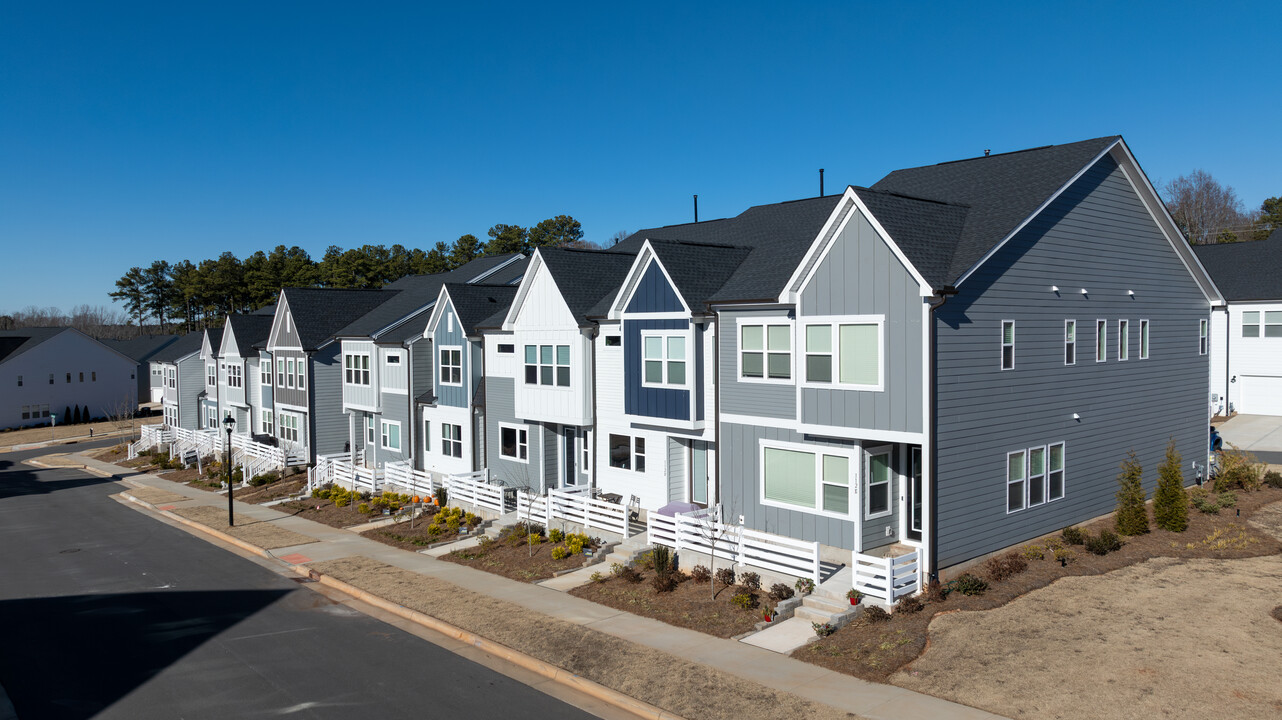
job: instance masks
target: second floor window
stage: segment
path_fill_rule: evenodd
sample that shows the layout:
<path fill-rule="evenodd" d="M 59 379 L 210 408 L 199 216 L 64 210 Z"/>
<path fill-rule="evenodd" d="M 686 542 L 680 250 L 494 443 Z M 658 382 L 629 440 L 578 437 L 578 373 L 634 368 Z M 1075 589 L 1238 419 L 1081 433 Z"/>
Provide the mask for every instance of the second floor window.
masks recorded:
<path fill-rule="evenodd" d="M 207 385 L 214 388 L 217 384 L 217 372 L 216 365 L 210 363 L 207 367 Z"/>
<path fill-rule="evenodd" d="M 262 360 L 260 363 L 260 384 L 264 386 L 270 386 L 272 383 L 272 375 L 271 360 Z"/>
<path fill-rule="evenodd" d="M 792 363 L 791 328 L 787 323 L 745 323 L 740 325 L 740 378 L 751 380 L 790 380 Z"/>
<path fill-rule="evenodd" d="M 227 382 L 228 386 L 238 388 L 242 387 L 242 368 L 238 365 L 229 365 L 227 368 Z"/>
<path fill-rule="evenodd" d="M 1001 367 L 1002 370 L 1014 369 L 1014 339 L 1015 325 L 1014 321 L 1002 321 Z"/>
<path fill-rule="evenodd" d="M 1097 324 L 1096 339 L 1097 343 L 1096 352 L 1096 362 L 1104 362 L 1106 359 L 1107 320 L 1097 320 Z"/>
<path fill-rule="evenodd" d="M 1208 351 L 1208 321 L 1204 319 L 1199 321 L 1199 355 L 1206 355 Z"/>
<path fill-rule="evenodd" d="M 1066 320 L 1064 328 L 1065 356 L 1064 365 L 1074 365 L 1076 354 L 1075 350 L 1076 342 L 1076 324 L 1075 320 Z"/>
<path fill-rule="evenodd" d="M 369 354 L 345 354 L 344 359 L 344 383 L 351 385 L 370 386 Z"/>
<path fill-rule="evenodd" d="M 834 383 L 842 385 L 857 386 L 861 389 L 880 389 L 882 384 L 881 359 L 881 326 L 879 321 L 850 323 L 838 322 L 806 325 L 803 339 L 805 356 L 804 380 L 808 383 Z"/>
<path fill-rule="evenodd" d="M 1129 320 L 1119 320 L 1118 327 L 1118 361 L 1125 361 L 1129 359 Z"/>
<path fill-rule="evenodd" d="M 276 359 L 277 377 L 277 386 L 282 388 L 286 386 L 285 363 L 285 359 Z"/>
<path fill-rule="evenodd" d="M 643 386 L 685 386 L 687 372 L 686 336 L 682 335 L 642 334 L 643 354 Z"/>
<path fill-rule="evenodd" d="M 298 359 L 296 366 L 297 388 L 300 389 L 306 389 L 306 365 L 304 359 Z"/>
<path fill-rule="evenodd" d="M 440 383 L 444 385 L 462 385 L 461 359 L 461 348 L 441 348 L 439 352 L 440 362 Z"/>
<path fill-rule="evenodd" d="M 566 345 L 526 345 L 524 349 L 525 353 L 525 384 L 530 385 L 540 385 L 564 387 L 570 387 L 570 347 Z"/>
<path fill-rule="evenodd" d="M 287 369 L 285 381 L 285 386 L 288 388 L 295 388 L 295 360 L 291 358 L 286 360 L 286 369 Z"/>

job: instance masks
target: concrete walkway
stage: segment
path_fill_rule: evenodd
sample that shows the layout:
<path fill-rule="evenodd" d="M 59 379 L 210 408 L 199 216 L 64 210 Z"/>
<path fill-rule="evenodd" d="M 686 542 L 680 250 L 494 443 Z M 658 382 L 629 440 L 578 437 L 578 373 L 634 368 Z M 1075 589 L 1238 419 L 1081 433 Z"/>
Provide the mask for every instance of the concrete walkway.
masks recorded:
<path fill-rule="evenodd" d="M 264 507 L 236 504 L 237 526 L 265 522 L 315 538 L 315 542 L 269 551 L 270 555 L 291 566 L 355 556 L 362 556 L 502 600 L 551 617 L 581 625 L 697 663 L 701 663 L 752 682 L 876 720 L 964 720 L 999 717 L 983 711 L 889 685 L 873 683 L 809 664 L 752 644 L 708 636 L 584 600 L 547 586 L 519 582 L 419 553 L 397 549 L 358 535 Z M 81 456 L 68 456 L 99 474 L 112 475 L 135 487 L 163 489 L 187 497 L 173 506 L 225 505 L 225 497 Z"/>
<path fill-rule="evenodd" d="M 1264 451 L 1269 452 L 1282 452 L 1282 416 L 1250 415 L 1238 414 L 1226 421 L 1219 423 L 1215 427 L 1227 443 L 1231 443 L 1242 449 L 1254 452 Z"/>

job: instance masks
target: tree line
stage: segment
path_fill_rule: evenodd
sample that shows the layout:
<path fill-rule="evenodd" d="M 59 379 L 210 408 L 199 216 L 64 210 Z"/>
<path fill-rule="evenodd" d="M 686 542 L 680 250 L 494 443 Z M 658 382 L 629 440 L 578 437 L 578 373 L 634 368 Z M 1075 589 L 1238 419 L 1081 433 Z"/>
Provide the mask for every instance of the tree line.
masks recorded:
<path fill-rule="evenodd" d="M 40 307 L 32 305 L 11 314 L 0 315 L 0 330 L 11 330 L 40 327 L 71 327 L 99 340 L 110 339 L 123 339 L 134 336 L 137 330 L 128 325 L 129 319 L 120 311 L 111 307 L 83 304 L 73 308 L 69 314 L 56 307 Z"/>
<path fill-rule="evenodd" d="M 431 250 L 368 244 L 346 250 L 331 244 L 318 262 L 300 247 L 279 245 L 269 252 L 258 251 L 241 260 L 230 252 L 197 262 L 185 260 L 172 264 L 158 259 L 146 267 L 133 266 L 117 282 L 109 297 L 122 304 L 128 317 L 136 321 L 138 334 L 149 317 L 161 331 L 184 332 L 221 323 L 226 314 L 251 311 L 274 303 L 282 287 L 312 287 L 376 289 L 405 276 L 446 272 L 481 256 L 514 253 L 528 254 L 538 247 L 600 247 L 583 239 L 582 225 L 570 215 L 557 215 L 528 228 L 502 223 L 489 228 L 487 242 L 467 233 L 449 245 L 439 240 Z M 628 234 L 620 232 L 611 237 L 611 244 Z"/>
<path fill-rule="evenodd" d="M 1208 172 L 1199 169 L 1166 183 L 1163 189 L 1168 210 L 1188 241 L 1193 244 L 1210 244 L 1264 239 L 1276 229 L 1282 228 L 1282 196 L 1265 199 L 1258 210 L 1248 212 L 1233 187 L 1220 184 Z"/>

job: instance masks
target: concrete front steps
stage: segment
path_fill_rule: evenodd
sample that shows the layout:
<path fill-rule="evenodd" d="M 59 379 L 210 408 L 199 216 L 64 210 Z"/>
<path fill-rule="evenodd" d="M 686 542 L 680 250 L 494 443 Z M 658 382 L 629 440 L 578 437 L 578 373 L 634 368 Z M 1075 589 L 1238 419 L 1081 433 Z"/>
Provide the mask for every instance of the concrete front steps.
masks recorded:
<path fill-rule="evenodd" d="M 807 622 L 830 623 L 839 628 L 847 624 L 857 616 L 863 605 L 852 606 L 845 593 L 854 585 L 851 567 L 844 567 L 816 587 L 814 591 L 803 598 L 800 606 L 796 609 L 794 617 Z M 866 597 L 861 603 L 868 602 Z"/>

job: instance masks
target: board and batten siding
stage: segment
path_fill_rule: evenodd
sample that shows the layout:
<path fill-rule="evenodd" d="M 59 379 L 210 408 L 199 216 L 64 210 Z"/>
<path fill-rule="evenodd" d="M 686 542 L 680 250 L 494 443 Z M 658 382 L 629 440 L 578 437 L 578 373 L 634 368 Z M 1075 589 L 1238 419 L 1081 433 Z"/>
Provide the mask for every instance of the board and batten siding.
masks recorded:
<path fill-rule="evenodd" d="M 759 449 L 761 440 L 781 441 L 811 446 L 816 454 L 828 447 L 848 450 L 854 446 L 854 442 L 803 435 L 791 430 L 723 422 L 718 456 L 719 462 L 723 519 L 733 524 L 741 514 L 748 528 L 847 550 L 854 550 L 855 521 L 764 505 L 760 501 L 760 484 Z M 864 523 L 864 551 L 895 542 L 897 537 L 885 537 L 886 526 L 898 527 L 898 502 L 899 483 L 897 475 L 892 475 L 891 502 L 894 513 Z M 852 512 L 862 512 L 862 483 L 858 491 L 850 494 Z M 894 455 L 897 470 L 899 452 Z M 861 473 L 864 464 L 861 460 L 858 464 Z"/>
<path fill-rule="evenodd" d="M 669 436 L 666 443 L 667 461 L 667 479 L 668 493 L 667 498 L 669 501 L 686 500 L 686 465 L 687 461 L 686 446 L 680 439 Z"/>
<path fill-rule="evenodd" d="M 400 426 L 400 451 L 381 448 L 381 427 L 376 424 L 376 442 L 380 445 L 378 452 L 379 466 L 389 461 L 410 460 L 412 451 L 411 438 L 414 430 L 411 426 L 410 400 L 405 393 L 394 393 L 384 392 L 381 397 L 381 415 L 375 419 L 379 422 L 386 420 L 398 422 Z"/>
<path fill-rule="evenodd" d="M 469 349 L 469 343 L 458 321 L 452 303 L 447 303 L 438 322 L 433 338 L 433 344 L 436 349 L 434 361 L 435 369 L 435 393 L 439 404 L 454 407 L 468 407 L 468 393 L 467 384 L 470 378 L 472 359 Z M 456 385 L 441 384 L 440 355 L 445 349 L 457 349 L 460 355 L 461 369 L 460 384 Z"/>
<path fill-rule="evenodd" d="M 935 314 L 937 341 L 937 520 L 938 566 L 944 568 L 1115 510 L 1119 463 L 1134 449 L 1144 469 L 1144 485 L 1151 495 L 1169 438 L 1175 438 L 1187 482 L 1192 480 L 1191 461 L 1206 462 L 1208 356 L 1199 354 L 1198 325 L 1209 313 L 1209 304 L 1111 157 L 1104 157 L 968 278 Z M 1006 504 L 1007 452 L 1065 442 L 1065 498 L 1008 515 Z M 1002 321 L 1014 320 L 1014 369 L 1001 371 Z M 1076 319 L 1076 364 L 1065 366 L 1064 320 Z M 1096 363 L 1095 320 L 1107 320 L 1106 362 Z M 1129 360 L 1118 360 L 1118 322 L 1129 319 Z M 1140 319 L 1150 320 L 1150 358 L 1140 359 Z"/>
<path fill-rule="evenodd" d="M 782 383 L 748 382 L 738 380 L 739 320 L 788 319 L 791 309 L 784 307 L 779 308 L 742 310 L 723 309 L 718 313 L 720 323 L 718 360 L 719 366 L 720 412 L 724 414 L 745 415 L 784 419 L 794 419 L 796 414 L 796 389 L 795 380 L 796 356 L 794 349 L 794 381 Z"/>
<path fill-rule="evenodd" d="M 659 419 L 690 420 L 691 391 L 686 389 L 643 387 L 642 357 L 643 353 L 642 331 L 654 330 L 669 331 L 682 331 L 687 333 L 686 353 L 687 377 L 691 387 L 697 385 L 694 380 L 697 376 L 694 359 L 694 343 L 688 334 L 690 321 L 682 319 L 667 319 L 659 320 L 626 318 L 623 322 L 625 412 L 630 415 Z"/>
<path fill-rule="evenodd" d="M 883 391 L 869 391 L 800 387 L 801 422 L 810 424 L 920 433 L 923 428 L 922 300 L 919 285 L 863 215 L 856 212 L 840 233 L 800 294 L 799 321 L 795 336 L 798 383 L 804 382 L 805 320 L 807 316 L 879 315 L 884 318 L 882 344 Z"/>

